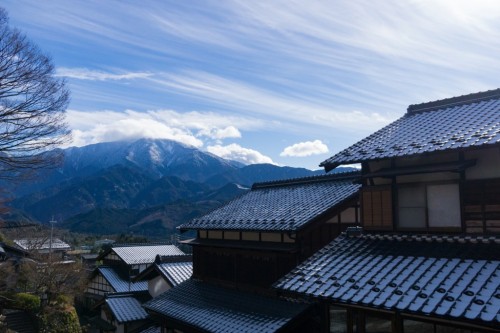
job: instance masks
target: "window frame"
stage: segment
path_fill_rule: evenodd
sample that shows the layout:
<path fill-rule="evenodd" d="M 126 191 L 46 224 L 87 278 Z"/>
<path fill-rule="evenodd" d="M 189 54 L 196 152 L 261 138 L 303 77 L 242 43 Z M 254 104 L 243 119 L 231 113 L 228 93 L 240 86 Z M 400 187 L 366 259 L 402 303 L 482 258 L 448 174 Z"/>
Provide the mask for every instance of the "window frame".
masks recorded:
<path fill-rule="evenodd" d="M 461 232 L 463 229 L 463 216 L 462 189 L 461 182 L 457 181 L 437 181 L 433 182 L 403 183 L 397 183 L 395 190 L 394 210 L 395 229 L 399 231 L 408 232 L 416 231 L 417 232 L 426 231 L 441 232 Z M 430 226 L 429 201 L 429 187 L 438 186 L 443 186 L 446 185 L 456 185 L 458 193 L 458 226 Z M 400 208 L 409 208 L 405 206 L 400 207 L 400 197 L 399 192 L 401 188 L 409 188 L 414 186 L 414 188 L 421 187 L 424 189 L 425 213 L 424 227 L 401 227 Z"/>

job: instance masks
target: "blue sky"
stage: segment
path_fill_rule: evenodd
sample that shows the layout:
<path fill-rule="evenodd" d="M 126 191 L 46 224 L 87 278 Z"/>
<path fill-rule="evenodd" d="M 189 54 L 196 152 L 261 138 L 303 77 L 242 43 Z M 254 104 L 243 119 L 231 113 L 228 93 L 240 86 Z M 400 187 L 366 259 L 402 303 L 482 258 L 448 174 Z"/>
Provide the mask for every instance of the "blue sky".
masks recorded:
<path fill-rule="evenodd" d="M 5 0 L 0 4 L 9 12 L 10 24 L 25 32 L 43 51 L 51 55 L 57 68 L 57 75 L 66 78 L 72 93 L 67 119 L 73 131 L 73 145 L 80 146 L 93 143 L 143 137 L 166 138 L 187 143 L 220 156 L 248 163 L 271 163 L 315 169 L 323 160 L 403 115 L 408 105 L 500 87 L 500 2 L 495 0 L 334 1 L 270 0 L 137 1 Z"/>

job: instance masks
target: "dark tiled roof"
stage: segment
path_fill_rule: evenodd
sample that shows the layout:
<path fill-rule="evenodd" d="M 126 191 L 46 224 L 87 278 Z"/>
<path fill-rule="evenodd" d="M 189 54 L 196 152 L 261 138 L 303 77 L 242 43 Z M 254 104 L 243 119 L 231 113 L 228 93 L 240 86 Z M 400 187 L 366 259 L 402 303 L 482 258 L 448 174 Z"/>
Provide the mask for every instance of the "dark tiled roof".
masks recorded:
<path fill-rule="evenodd" d="M 112 249 L 125 263 L 129 265 L 136 264 L 150 264 L 155 261 L 156 255 L 165 256 L 175 256 L 182 255 L 186 254 L 179 249 L 179 248 L 174 245 L 155 245 L 141 244 L 143 245 L 127 246 L 113 247 Z"/>
<path fill-rule="evenodd" d="M 1 314 L 5 315 L 5 320 L 6 326 L 8 332 L 33 333 L 37 332 L 36 325 L 29 313 L 21 310 L 9 309 L 4 309 Z"/>
<path fill-rule="evenodd" d="M 152 326 L 150 327 L 149 327 L 145 329 L 144 329 L 137 333 L 161 333 L 161 328 L 158 326 Z"/>
<path fill-rule="evenodd" d="M 96 329 L 100 331 L 115 331 L 117 327 L 107 321 L 98 316 L 93 316 L 95 317 L 89 318 L 88 322 L 90 325 L 92 330 Z"/>
<path fill-rule="evenodd" d="M 349 164 L 372 160 L 458 149 L 462 149 L 486 145 L 492 145 L 500 143 L 500 89 L 432 102 L 409 106 L 408 111 L 403 117 L 321 163 L 326 170 L 330 170 L 341 164 Z"/>
<path fill-rule="evenodd" d="M 497 325 L 500 321 L 500 238 L 491 237 L 487 238 L 420 236 L 407 237 L 386 235 L 364 235 L 360 237 L 348 237 L 343 234 L 330 244 L 276 283 L 275 287 L 284 291 L 328 300 L 332 302 L 386 309 L 429 316 L 439 316 L 462 320 L 471 320 L 490 325 Z"/>
<path fill-rule="evenodd" d="M 330 209 L 352 197 L 357 193 L 360 186 L 352 183 L 360 174 L 356 172 L 352 173 L 337 174 L 255 184 L 251 191 L 233 200 L 227 204 L 203 216 L 181 226 L 181 229 L 245 230 L 266 231 L 296 231 Z"/>
<path fill-rule="evenodd" d="M 172 263 L 168 263 L 156 264 L 161 274 L 174 286 L 176 286 L 181 283 L 185 281 L 191 277 L 193 269 L 193 265 L 192 262 L 176 262 Z"/>
<path fill-rule="evenodd" d="M 97 270 L 110 284 L 116 292 L 139 292 L 148 290 L 148 285 L 147 281 L 130 282 L 124 277 L 115 269 L 111 267 L 102 266 L 97 268 Z"/>
<path fill-rule="evenodd" d="M 118 297 L 110 297 L 106 299 L 106 303 L 116 319 L 119 323 L 123 323 L 141 320 L 147 319 L 148 315 L 138 300 L 131 296 L 120 296 Z"/>
<path fill-rule="evenodd" d="M 223 288 L 193 280 L 189 280 L 155 298 L 144 305 L 146 309 L 172 319 L 195 327 L 208 332 L 228 333 L 253 332 L 274 332 L 291 322 L 293 318 L 304 312 L 309 306 L 305 304 L 293 303 L 282 300 L 270 298 L 251 293 L 247 293 L 231 289 Z"/>

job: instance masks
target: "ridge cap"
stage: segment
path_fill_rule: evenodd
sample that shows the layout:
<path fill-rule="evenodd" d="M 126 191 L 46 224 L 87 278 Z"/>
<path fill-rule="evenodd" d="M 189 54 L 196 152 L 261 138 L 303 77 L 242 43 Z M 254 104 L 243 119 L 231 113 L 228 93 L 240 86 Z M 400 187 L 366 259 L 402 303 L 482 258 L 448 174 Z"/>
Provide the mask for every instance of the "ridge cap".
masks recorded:
<path fill-rule="evenodd" d="M 357 171 L 351 171 L 320 175 L 309 176 L 296 178 L 291 178 L 279 180 L 275 180 L 263 182 L 257 182 L 252 185 L 251 190 L 273 187 L 295 185 L 328 181 L 341 180 L 345 180 L 354 179 L 361 176 L 361 172 L 356 170 Z"/>
<path fill-rule="evenodd" d="M 416 104 L 412 104 L 408 106 L 407 110 L 407 114 L 411 114 L 435 110 L 446 107 L 469 104 L 472 103 L 491 99 L 500 98 L 500 88 L 490 90 L 463 95 L 427 102 Z"/>

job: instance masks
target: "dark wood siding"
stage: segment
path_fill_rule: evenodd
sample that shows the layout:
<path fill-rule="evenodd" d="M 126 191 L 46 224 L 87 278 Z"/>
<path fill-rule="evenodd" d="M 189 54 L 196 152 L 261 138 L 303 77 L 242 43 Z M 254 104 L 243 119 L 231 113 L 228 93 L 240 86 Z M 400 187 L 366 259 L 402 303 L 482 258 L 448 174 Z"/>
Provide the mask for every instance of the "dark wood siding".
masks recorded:
<path fill-rule="evenodd" d="M 201 279 L 217 280 L 224 282 L 262 287 L 268 287 L 291 270 L 297 265 L 297 254 L 290 253 L 268 252 L 245 250 L 222 248 L 200 247 L 195 247 L 193 252 L 195 258 L 193 277 Z"/>
<path fill-rule="evenodd" d="M 484 180 L 475 180 L 465 181 L 463 189 L 464 210 L 466 233 L 500 233 L 500 179 L 486 179 Z"/>
<path fill-rule="evenodd" d="M 393 219 L 392 196 L 392 190 L 390 186 L 372 186 L 370 187 L 366 187 L 362 189 L 361 201 L 362 213 L 362 221 L 363 227 L 369 230 L 393 230 Z"/>

